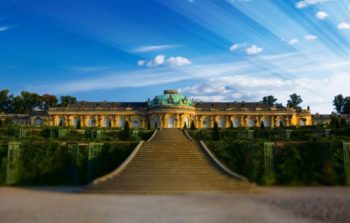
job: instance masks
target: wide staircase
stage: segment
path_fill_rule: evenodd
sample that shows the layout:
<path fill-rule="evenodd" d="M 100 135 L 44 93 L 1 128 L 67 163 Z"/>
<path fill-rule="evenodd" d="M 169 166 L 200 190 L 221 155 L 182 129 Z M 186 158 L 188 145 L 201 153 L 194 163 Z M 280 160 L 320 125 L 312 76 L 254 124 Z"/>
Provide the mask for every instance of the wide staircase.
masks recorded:
<path fill-rule="evenodd" d="M 165 193 L 176 193 L 195 192 L 218 191 L 226 192 L 247 191 L 252 190 L 252 185 L 245 181 L 236 179 L 226 174 L 219 169 L 217 165 L 203 150 L 199 144 L 190 140 L 181 130 L 175 129 L 162 129 L 156 133 L 152 140 L 145 142 L 132 159 L 125 167 L 116 171 L 116 174 L 107 176 L 96 181 L 85 189 L 86 192 L 93 193 L 154 193 L 158 194 Z"/>

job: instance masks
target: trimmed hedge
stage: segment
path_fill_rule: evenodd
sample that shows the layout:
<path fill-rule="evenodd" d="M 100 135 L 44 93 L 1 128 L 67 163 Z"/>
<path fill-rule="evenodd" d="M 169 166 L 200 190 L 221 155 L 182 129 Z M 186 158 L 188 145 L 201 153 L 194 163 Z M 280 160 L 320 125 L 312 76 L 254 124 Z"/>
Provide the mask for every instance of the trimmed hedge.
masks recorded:
<path fill-rule="evenodd" d="M 275 148 L 273 161 L 274 171 L 273 177 L 266 178 L 264 171 L 264 158 L 263 141 L 257 141 L 253 142 L 248 140 L 220 141 L 207 141 L 206 144 L 220 160 L 232 170 L 246 177 L 251 181 L 263 185 L 271 184 L 276 185 L 343 185 L 346 183 L 345 176 L 345 172 L 343 156 L 343 144 L 341 140 L 323 140 L 308 142 L 286 142 L 280 145 Z"/>
<path fill-rule="evenodd" d="M 88 183 L 88 178 L 87 174 L 88 170 L 88 150 L 87 146 L 80 146 L 78 155 L 70 153 L 67 147 L 59 144 L 58 142 L 50 141 L 45 143 L 37 142 L 23 142 L 23 151 L 20 160 L 15 163 L 15 177 L 18 185 L 63 185 L 84 184 Z M 126 159 L 135 147 L 137 143 L 105 143 L 100 154 L 95 161 L 94 178 L 104 175 L 112 171 Z M 0 145 L 0 184 L 6 184 L 7 145 Z"/>

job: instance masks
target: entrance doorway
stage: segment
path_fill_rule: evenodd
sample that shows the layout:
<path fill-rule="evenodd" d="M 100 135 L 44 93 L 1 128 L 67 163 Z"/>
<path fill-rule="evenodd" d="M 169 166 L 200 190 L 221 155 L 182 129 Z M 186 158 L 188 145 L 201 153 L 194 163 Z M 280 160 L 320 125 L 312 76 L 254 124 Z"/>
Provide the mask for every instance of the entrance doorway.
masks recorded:
<path fill-rule="evenodd" d="M 172 117 L 169 117 L 168 122 L 168 128 L 174 128 L 175 126 L 175 122 L 174 117 L 170 116 Z"/>

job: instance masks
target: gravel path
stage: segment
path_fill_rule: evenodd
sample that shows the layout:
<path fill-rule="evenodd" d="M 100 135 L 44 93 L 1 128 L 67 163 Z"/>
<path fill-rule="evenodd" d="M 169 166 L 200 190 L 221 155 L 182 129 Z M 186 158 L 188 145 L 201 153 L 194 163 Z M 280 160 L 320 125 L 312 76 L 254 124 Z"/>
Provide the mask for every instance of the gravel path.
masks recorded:
<path fill-rule="evenodd" d="M 145 223 L 172 222 L 176 223 L 185 222 L 215 223 L 228 222 L 248 223 L 253 222 L 265 223 L 319 222 L 323 220 L 327 222 L 350 222 L 349 212 L 350 208 L 350 188 L 307 188 L 303 189 L 279 188 L 266 188 L 259 194 L 213 194 L 157 195 L 91 195 L 72 193 L 67 188 L 66 192 L 52 191 L 42 189 L 25 189 L 4 187 L 0 189 L 0 223 L 33 222 L 80 222 L 85 223 L 102 222 L 139 222 Z M 48 188 L 52 190 L 57 188 Z"/>

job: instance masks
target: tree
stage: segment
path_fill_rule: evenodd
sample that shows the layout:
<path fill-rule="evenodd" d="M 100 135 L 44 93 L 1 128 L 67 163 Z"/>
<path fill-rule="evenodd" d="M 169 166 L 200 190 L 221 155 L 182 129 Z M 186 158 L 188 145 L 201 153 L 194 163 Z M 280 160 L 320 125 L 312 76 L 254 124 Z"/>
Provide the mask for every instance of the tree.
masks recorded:
<path fill-rule="evenodd" d="M 212 139 L 215 141 L 219 141 L 220 137 L 219 128 L 218 129 L 218 124 L 215 120 L 212 132 Z"/>
<path fill-rule="evenodd" d="M 1 119 L 0 120 L 0 128 L 4 127 L 3 126 L 3 123 Z"/>
<path fill-rule="evenodd" d="M 299 105 L 304 101 L 301 98 L 301 96 L 296 94 L 295 92 L 294 94 L 290 95 L 290 100 L 287 101 L 287 105 L 290 107 L 294 108 L 295 109 L 300 109 L 300 106 Z"/>
<path fill-rule="evenodd" d="M 26 112 L 26 110 L 23 98 L 21 98 L 23 97 L 19 95 L 15 97 L 11 100 L 11 112 L 18 114 L 21 114 Z"/>
<path fill-rule="evenodd" d="M 77 102 L 77 99 L 75 97 L 69 96 L 61 96 L 60 99 L 60 106 L 63 107 L 67 107 L 69 105 L 73 104 Z"/>
<path fill-rule="evenodd" d="M 192 121 L 191 124 L 190 128 L 191 130 L 195 130 L 196 128 L 194 121 Z"/>
<path fill-rule="evenodd" d="M 187 125 L 185 121 L 184 126 L 184 127 L 182 128 L 187 129 Z"/>
<path fill-rule="evenodd" d="M 230 128 L 233 129 L 234 127 L 234 125 L 232 121 L 230 121 Z"/>
<path fill-rule="evenodd" d="M 335 109 L 338 114 L 341 114 L 343 111 L 344 106 L 345 102 L 345 100 L 342 94 L 338 94 L 338 95 L 334 97 L 333 104 Z"/>
<path fill-rule="evenodd" d="M 124 126 L 122 130 L 119 134 L 120 141 L 121 140 L 129 140 L 130 138 L 130 130 L 128 121 L 125 121 Z"/>
<path fill-rule="evenodd" d="M 150 130 L 151 128 L 151 124 L 150 120 L 147 120 L 147 129 Z"/>
<path fill-rule="evenodd" d="M 277 100 L 277 98 L 273 97 L 275 96 L 270 95 L 268 96 L 263 97 L 263 104 L 271 106 L 275 105 L 275 104 Z"/>
<path fill-rule="evenodd" d="M 81 120 L 79 118 L 77 121 L 76 127 L 77 129 L 81 129 Z"/>
<path fill-rule="evenodd" d="M 264 129 L 265 127 L 264 121 L 261 121 L 260 126 L 261 129 Z"/>
<path fill-rule="evenodd" d="M 6 90 L 1 90 L 0 93 L 0 112 L 4 112 L 5 113 L 9 112 L 10 104 L 10 100 L 11 96 L 9 94 L 9 90 L 5 89 Z"/>
<path fill-rule="evenodd" d="M 55 95 L 45 94 L 43 96 L 42 94 L 43 108 L 43 109 L 47 110 L 52 107 L 56 107 L 58 102 L 58 100 L 56 96 Z"/>
<path fill-rule="evenodd" d="M 24 113 L 29 113 L 34 108 L 41 108 L 42 106 L 42 98 L 39 94 L 26 91 L 22 91 L 21 94 L 22 100 L 23 98 L 24 108 Z"/>
<path fill-rule="evenodd" d="M 342 113 L 345 114 L 350 114 L 350 97 L 346 97 L 344 101 L 345 101 L 344 104 L 343 110 Z"/>

